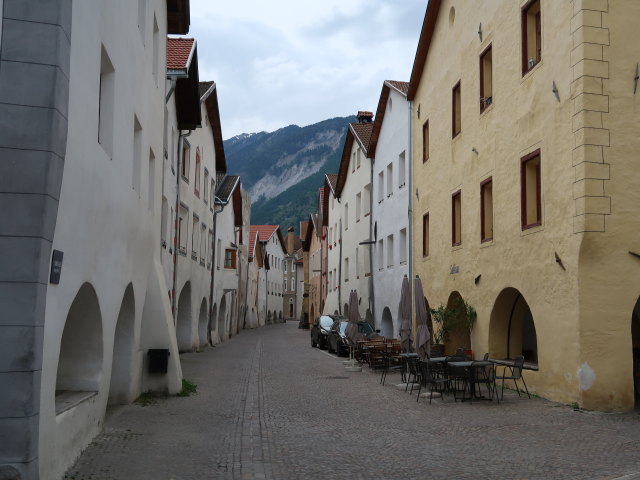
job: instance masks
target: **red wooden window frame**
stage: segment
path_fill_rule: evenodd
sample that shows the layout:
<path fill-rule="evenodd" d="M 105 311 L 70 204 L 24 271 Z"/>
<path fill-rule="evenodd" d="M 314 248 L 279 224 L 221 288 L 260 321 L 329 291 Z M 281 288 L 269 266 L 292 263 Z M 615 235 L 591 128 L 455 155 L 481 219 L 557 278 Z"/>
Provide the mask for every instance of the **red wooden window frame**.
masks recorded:
<path fill-rule="evenodd" d="M 522 7 L 521 13 L 522 59 L 522 74 L 523 76 L 535 67 L 541 60 L 542 37 L 541 36 L 541 0 L 531 0 Z M 539 10 L 535 17 L 536 39 L 536 63 L 530 67 L 528 62 L 529 58 L 528 53 L 528 21 L 529 11 L 537 4 Z"/>
<path fill-rule="evenodd" d="M 521 226 L 523 230 L 542 225 L 541 187 L 541 150 L 538 149 L 521 158 L 521 163 L 520 167 L 521 173 Z M 536 221 L 532 223 L 527 223 L 527 199 L 526 176 L 526 169 L 527 163 L 535 159 L 538 158 L 539 160 L 536 170 L 535 200 L 536 202 Z"/>
<path fill-rule="evenodd" d="M 422 251 L 423 257 L 429 257 L 429 213 L 423 214 L 423 220 L 422 243 Z"/>
<path fill-rule="evenodd" d="M 429 142 L 430 138 L 429 137 L 429 122 L 428 120 L 424 122 L 422 131 L 423 135 L 423 164 L 427 162 L 429 158 L 429 146 L 430 148 Z"/>
<path fill-rule="evenodd" d="M 454 86 L 452 90 L 452 138 L 454 138 L 461 133 L 461 81 L 458 81 Z M 456 130 L 456 119 L 459 119 L 459 129 Z M 456 97 L 458 98 L 458 102 L 456 102 Z"/>
<path fill-rule="evenodd" d="M 480 186 L 481 224 L 481 241 L 482 243 L 494 240 L 493 239 L 493 231 L 491 237 L 488 237 L 486 233 L 485 228 L 486 210 L 487 206 L 485 203 L 485 190 L 487 185 L 491 185 L 492 189 L 492 177 L 488 177 L 488 178 L 481 182 Z M 491 209 L 493 209 L 493 205 L 490 205 Z"/>
<path fill-rule="evenodd" d="M 196 161 L 194 179 L 194 191 L 197 198 L 200 198 L 200 173 L 201 161 L 200 150 L 197 146 L 196 153 Z"/>
<path fill-rule="evenodd" d="M 225 269 L 236 269 L 236 251 L 233 249 L 225 249 L 224 266 Z"/>
<path fill-rule="evenodd" d="M 461 233 L 462 229 L 462 214 L 461 207 L 462 209 L 461 194 L 461 190 L 459 190 L 452 194 L 452 246 L 457 246 L 461 245 L 462 241 L 462 237 Z M 460 219 L 459 232 L 456 223 L 456 199 L 459 198 L 460 210 L 459 214 Z M 455 238 L 459 236 L 459 240 L 457 243 Z"/>
<path fill-rule="evenodd" d="M 480 75 L 480 113 L 484 112 L 484 111 L 492 102 L 488 104 L 486 103 L 485 92 L 485 81 L 484 76 L 485 72 L 484 67 L 484 60 L 488 53 L 492 55 L 492 45 L 490 44 L 480 55 L 479 59 Z M 491 84 L 491 97 L 493 102 L 493 88 Z M 491 83 L 492 85 L 492 75 L 491 77 Z"/>

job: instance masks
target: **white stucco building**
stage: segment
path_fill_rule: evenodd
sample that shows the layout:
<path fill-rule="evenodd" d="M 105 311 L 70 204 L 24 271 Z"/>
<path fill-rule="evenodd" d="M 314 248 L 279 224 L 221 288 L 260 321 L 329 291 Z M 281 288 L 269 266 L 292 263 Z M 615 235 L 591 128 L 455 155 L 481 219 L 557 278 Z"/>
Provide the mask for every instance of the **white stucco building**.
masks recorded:
<path fill-rule="evenodd" d="M 263 268 L 259 269 L 258 284 L 258 309 L 262 312 L 262 316 L 258 314 L 259 322 L 263 317 L 266 324 L 284 321 L 283 300 L 284 263 L 286 252 L 284 239 L 278 225 L 250 225 L 250 237 L 252 242 L 260 241 L 264 264 Z"/>
<path fill-rule="evenodd" d="M 406 97 L 409 82 L 385 81 L 382 88 L 368 151 L 373 163 L 372 205 L 371 209 L 374 235 L 373 261 L 375 328 L 381 330 L 381 335 L 389 338 L 398 337 L 399 322 L 397 318 L 402 280 L 404 276 L 409 274 L 408 260 L 409 256 L 408 186 L 409 182 L 408 156 L 409 120 L 409 104 Z"/>
<path fill-rule="evenodd" d="M 371 163 L 367 151 L 373 126 L 371 119 L 373 114 L 369 112 L 358 112 L 359 123 L 351 123 L 348 129 L 338 175 L 326 175 L 332 194 L 328 202 L 329 215 L 328 220 L 328 239 L 327 272 L 328 292 L 323 312 L 327 314 L 338 312 L 344 315 L 348 312 L 349 292 L 356 289 L 359 299 L 359 313 L 362 318 L 373 323 L 373 306 L 371 296 L 372 287 L 370 246 L 371 230 Z"/>

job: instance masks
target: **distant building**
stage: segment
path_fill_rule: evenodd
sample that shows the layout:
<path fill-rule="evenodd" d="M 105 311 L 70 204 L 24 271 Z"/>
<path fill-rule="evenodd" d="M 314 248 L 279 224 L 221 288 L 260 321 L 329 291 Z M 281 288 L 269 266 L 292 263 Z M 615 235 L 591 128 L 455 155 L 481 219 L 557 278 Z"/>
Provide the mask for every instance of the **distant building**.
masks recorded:
<path fill-rule="evenodd" d="M 304 279 L 298 276 L 298 269 L 296 263 L 298 259 L 298 253 L 302 248 L 302 243 L 299 236 L 295 234 L 294 227 L 289 227 L 287 231 L 286 244 L 287 255 L 284 260 L 283 302 L 284 316 L 285 320 L 293 320 L 298 318 L 300 312 L 297 299 L 299 292 L 303 290 L 302 286 L 297 283 Z"/>

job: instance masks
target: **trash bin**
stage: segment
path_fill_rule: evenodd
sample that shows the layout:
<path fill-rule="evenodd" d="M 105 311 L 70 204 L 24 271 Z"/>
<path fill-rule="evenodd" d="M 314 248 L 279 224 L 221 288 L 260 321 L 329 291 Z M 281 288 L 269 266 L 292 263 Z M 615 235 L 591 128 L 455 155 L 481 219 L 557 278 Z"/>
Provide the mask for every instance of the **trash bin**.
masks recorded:
<path fill-rule="evenodd" d="M 147 353 L 148 361 L 148 372 L 151 373 L 166 374 L 168 370 L 168 358 L 170 354 L 169 349 L 149 349 Z"/>

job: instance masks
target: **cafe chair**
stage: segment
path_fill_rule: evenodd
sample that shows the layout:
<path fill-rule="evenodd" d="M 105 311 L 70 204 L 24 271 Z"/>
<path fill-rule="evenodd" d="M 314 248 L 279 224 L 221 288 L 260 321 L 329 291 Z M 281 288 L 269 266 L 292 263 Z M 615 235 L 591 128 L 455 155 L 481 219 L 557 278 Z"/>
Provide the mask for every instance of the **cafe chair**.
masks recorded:
<path fill-rule="evenodd" d="M 431 405 L 434 391 L 438 392 L 443 400 L 444 394 L 448 389 L 448 380 L 446 377 L 438 375 L 438 371 L 431 366 L 428 361 L 418 361 L 418 366 L 421 374 L 419 388 L 416 400 L 418 403 L 423 385 L 425 388 L 430 387 L 429 394 L 429 403 Z"/>
<path fill-rule="evenodd" d="M 522 375 L 522 373 L 524 362 L 524 356 L 520 355 L 515 360 L 513 366 L 505 366 L 502 376 L 496 376 L 495 379 L 498 380 L 502 380 L 502 391 L 501 395 L 503 400 L 504 390 L 504 386 L 505 380 L 513 380 L 518 394 L 520 397 L 520 391 L 517 380 L 521 380 L 525 390 L 529 398 L 531 398 L 527 388 L 526 383 Z M 511 375 L 506 375 L 507 369 L 511 370 Z"/>
<path fill-rule="evenodd" d="M 499 404 L 499 397 L 498 399 L 495 371 L 495 364 L 487 365 L 482 365 L 482 364 L 474 366 L 477 362 L 472 362 L 472 369 L 474 369 L 475 376 L 473 380 L 477 392 L 481 393 L 480 385 L 485 385 L 489 395 L 489 399 L 493 401 L 494 395 Z"/>

